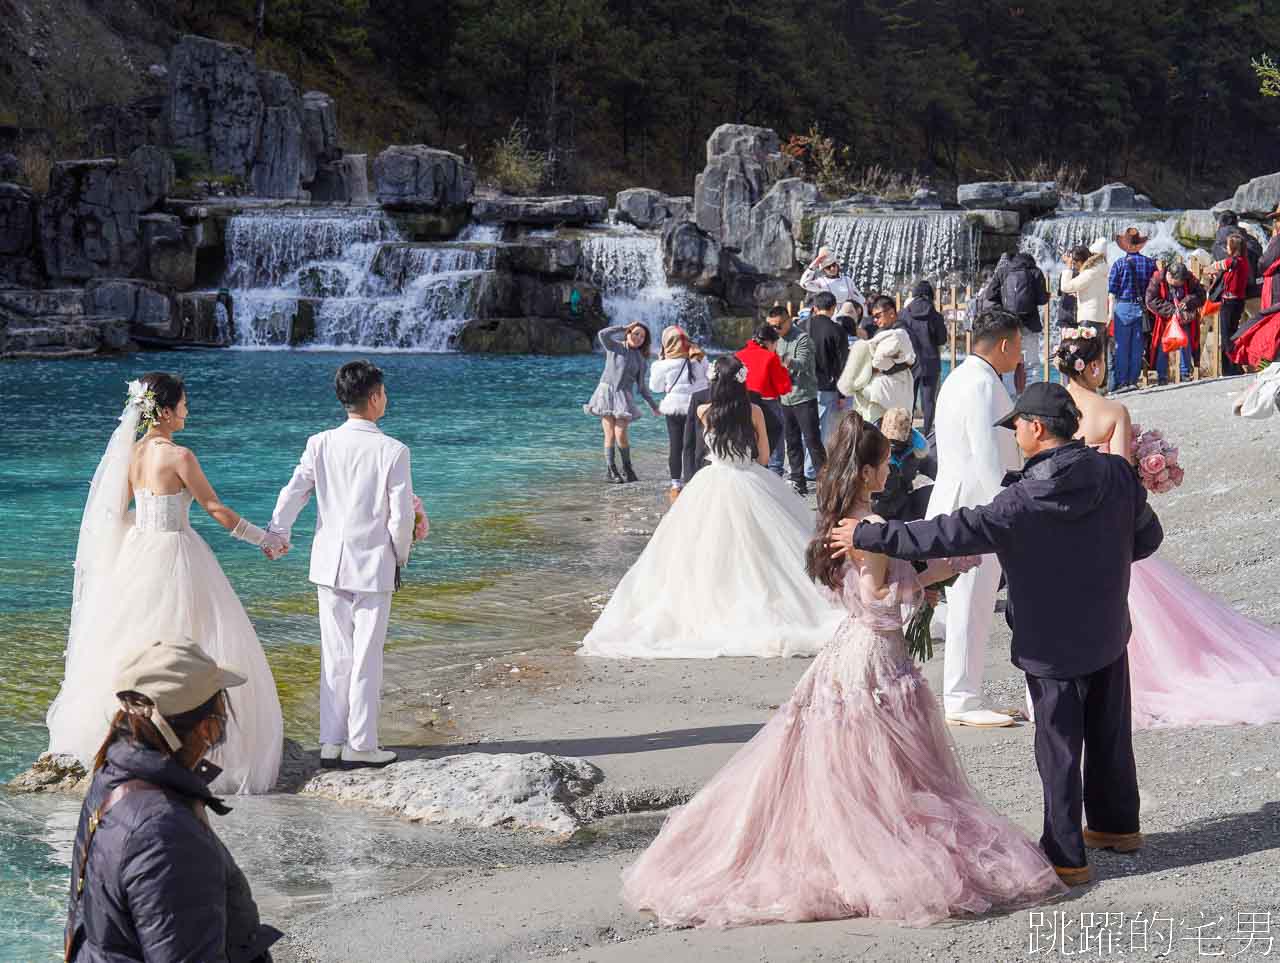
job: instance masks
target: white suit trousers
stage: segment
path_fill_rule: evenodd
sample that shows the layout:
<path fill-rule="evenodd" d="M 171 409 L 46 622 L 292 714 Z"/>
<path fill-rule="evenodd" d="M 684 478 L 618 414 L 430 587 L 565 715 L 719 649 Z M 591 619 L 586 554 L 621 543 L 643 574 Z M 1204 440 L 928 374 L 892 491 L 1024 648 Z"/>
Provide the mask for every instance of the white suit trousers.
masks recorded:
<path fill-rule="evenodd" d="M 323 744 L 348 744 L 356 752 L 378 749 L 378 720 L 383 670 L 383 653 L 391 603 L 391 592 L 354 592 L 317 585 L 322 649 L 320 696 L 320 736 Z"/>
<path fill-rule="evenodd" d="M 946 590 L 946 638 L 944 650 L 943 699 L 945 712 L 951 714 L 982 708 L 981 687 L 985 665 L 986 648 L 990 635 L 1002 569 L 996 555 L 985 555 L 979 567 L 961 576 L 954 585 Z"/>

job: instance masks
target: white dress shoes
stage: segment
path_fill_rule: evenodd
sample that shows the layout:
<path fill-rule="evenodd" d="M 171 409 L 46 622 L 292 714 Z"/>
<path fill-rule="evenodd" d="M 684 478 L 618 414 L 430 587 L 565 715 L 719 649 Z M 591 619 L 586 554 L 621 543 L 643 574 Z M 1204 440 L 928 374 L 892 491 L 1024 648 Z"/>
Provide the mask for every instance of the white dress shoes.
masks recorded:
<path fill-rule="evenodd" d="M 994 728 L 1012 726 L 1016 722 L 1012 716 L 986 709 L 978 709 L 946 714 L 946 720 L 949 725 L 985 728 Z"/>
<path fill-rule="evenodd" d="M 342 748 L 342 744 L 328 744 L 322 743 L 320 751 L 320 765 L 322 769 L 336 768 L 339 766 Z"/>
<path fill-rule="evenodd" d="M 378 768 L 386 766 L 396 761 L 397 757 L 396 753 L 390 750 L 378 749 L 359 751 L 344 745 L 341 750 L 341 768 L 345 770 L 361 768 Z"/>

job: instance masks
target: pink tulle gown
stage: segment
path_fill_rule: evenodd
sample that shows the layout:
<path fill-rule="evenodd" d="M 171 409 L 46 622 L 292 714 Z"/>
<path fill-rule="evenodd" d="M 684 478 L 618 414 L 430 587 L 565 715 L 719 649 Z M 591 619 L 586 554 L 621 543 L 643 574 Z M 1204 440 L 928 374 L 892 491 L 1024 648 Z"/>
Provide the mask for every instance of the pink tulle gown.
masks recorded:
<path fill-rule="evenodd" d="M 920 585 L 909 562 L 891 561 L 886 599 L 863 599 L 854 563 L 847 568 L 841 596 L 850 613 L 801 679 L 788 702 L 689 803 L 672 812 L 655 841 L 623 875 L 623 898 L 634 908 L 653 911 L 663 924 L 724 926 L 871 916 L 921 926 L 950 916 L 1033 903 L 1064 891 L 1053 869 L 1028 835 L 980 801 L 957 763 L 936 700 L 906 652 L 900 606 L 916 599 Z"/>
<path fill-rule="evenodd" d="M 1280 633 L 1234 611 L 1228 604 L 1200 588 L 1174 566 L 1154 556 L 1132 565 L 1129 603 L 1133 632 L 1128 649 L 1131 682 L 1133 727 L 1137 729 L 1185 725 L 1254 724 L 1280 722 Z"/>

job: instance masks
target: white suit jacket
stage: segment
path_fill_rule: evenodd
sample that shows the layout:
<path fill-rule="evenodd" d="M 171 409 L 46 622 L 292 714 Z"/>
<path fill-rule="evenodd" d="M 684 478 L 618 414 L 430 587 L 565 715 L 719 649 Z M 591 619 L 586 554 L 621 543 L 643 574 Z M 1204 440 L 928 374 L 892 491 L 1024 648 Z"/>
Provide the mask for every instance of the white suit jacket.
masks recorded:
<path fill-rule="evenodd" d="M 386 435 L 372 422 L 352 418 L 340 427 L 311 436 L 289 483 L 280 491 L 270 528 L 288 537 L 294 522 L 314 491 L 317 504 L 317 521 L 310 561 L 310 580 L 315 584 L 355 592 L 392 592 L 396 566 L 408 563 L 414 525 L 413 496 L 408 447 Z"/>
<path fill-rule="evenodd" d="M 994 423 L 1013 411 L 1013 401 L 993 366 L 971 353 L 943 382 L 937 400 L 935 423 L 935 435 L 938 470 L 926 514 L 930 518 L 964 507 L 976 507 L 990 502 L 999 492 L 1006 471 L 1020 469 L 1022 460 L 1012 431 L 994 427 Z"/>

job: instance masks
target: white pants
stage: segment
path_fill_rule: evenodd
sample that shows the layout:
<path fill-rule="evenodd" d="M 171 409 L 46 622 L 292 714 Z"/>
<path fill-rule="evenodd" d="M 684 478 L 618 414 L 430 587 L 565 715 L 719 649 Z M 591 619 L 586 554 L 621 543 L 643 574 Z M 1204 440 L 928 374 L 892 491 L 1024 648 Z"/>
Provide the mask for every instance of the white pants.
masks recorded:
<path fill-rule="evenodd" d="M 943 697 L 945 711 L 951 714 L 982 708 L 981 686 L 984 673 L 986 648 L 992 626 L 1002 567 L 995 555 L 986 555 L 979 567 L 962 575 L 952 587 L 946 590 L 947 606 L 946 639 L 944 651 Z"/>
<path fill-rule="evenodd" d="M 373 593 L 354 592 L 317 585 L 322 649 L 320 696 L 320 739 L 325 744 L 347 744 L 356 752 L 378 749 L 378 719 L 383 668 L 383 654 L 391 602 L 391 592 Z"/>

